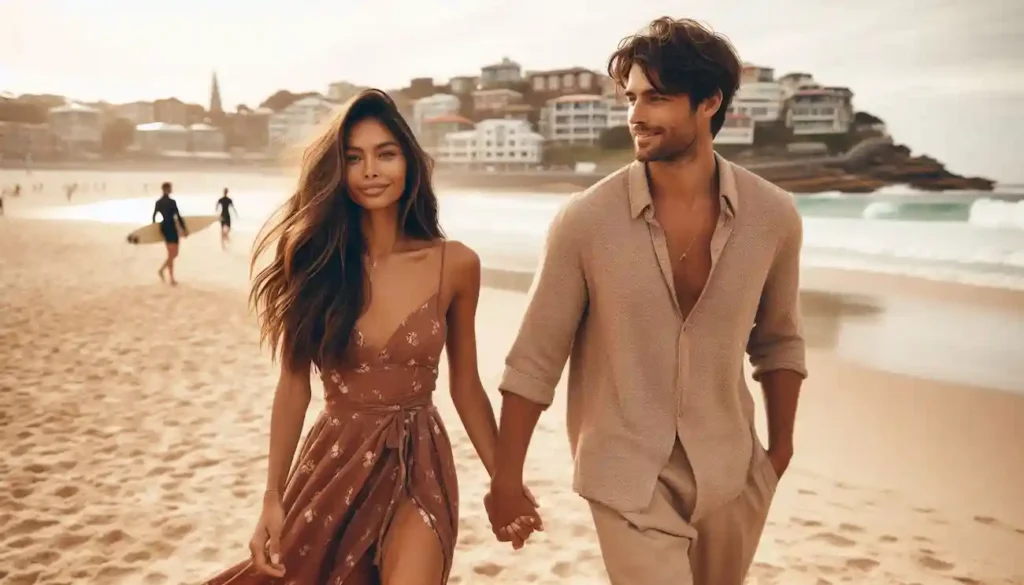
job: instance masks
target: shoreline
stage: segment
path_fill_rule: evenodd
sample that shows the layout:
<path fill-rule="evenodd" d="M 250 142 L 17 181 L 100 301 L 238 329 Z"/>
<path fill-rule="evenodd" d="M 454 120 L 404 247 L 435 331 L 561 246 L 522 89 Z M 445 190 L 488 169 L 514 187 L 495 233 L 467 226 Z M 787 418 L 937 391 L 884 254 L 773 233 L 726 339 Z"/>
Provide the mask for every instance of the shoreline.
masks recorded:
<path fill-rule="evenodd" d="M 277 372 L 258 340 L 255 322 L 245 305 L 248 243 L 241 237 L 223 254 L 214 230 L 197 233 L 182 250 L 178 288 L 161 285 L 154 273 L 162 254 L 161 246 L 130 246 L 108 239 L 109 230 L 94 223 L 0 219 L 0 294 L 7 310 L 0 312 L 0 387 L 0 434 L 10 451 L 0 468 L 0 567 L 11 583 L 191 584 L 244 557 L 262 492 L 271 401 Z M 1024 441 L 1024 397 L 975 384 L 936 381 L 866 367 L 843 356 L 842 329 L 861 327 L 875 317 L 860 292 L 954 302 L 979 310 L 1003 302 L 973 287 L 834 273 L 820 277 L 845 292 L 808 297 L 806 309 L 811 377 L 806 381 L 798 419 L 796 457 L 779 485 L 748 585 L 811 585 L 822 582 L 1024 585 L 1024 502 L 1019 497 L 1024 465 L 1016 450 Z M 481 503 L 487 480 L 447 393 L 447 367 L 443 359 L 435 400 L 452 440 L 460 484 L 461 516 L 452 582 L 486 585 L 606 584 L 587 504 L 571 491 L 572 462 L 566 437 L 564 375 L 551 410 L 541 417 L 527 461 L 527 480 L 541 502 L 547 528 L 517 554 L 494 542 Z M 499 289 L 501 274 L 492 274 L 481 295 L 477 323 L 481 380 L 492 399 L 526 302 L 524 293 Z M 947 338 L 968 336 L 973 344 L 991 340 L 961 325 L 937 330 Z M 763 399 L 750 377 L 759 434 L 764 437 Z M 323 403 L 315 382 L 306 429 Z M 912 312 L 902 328 L 926 327 L 929 318 Z"/>

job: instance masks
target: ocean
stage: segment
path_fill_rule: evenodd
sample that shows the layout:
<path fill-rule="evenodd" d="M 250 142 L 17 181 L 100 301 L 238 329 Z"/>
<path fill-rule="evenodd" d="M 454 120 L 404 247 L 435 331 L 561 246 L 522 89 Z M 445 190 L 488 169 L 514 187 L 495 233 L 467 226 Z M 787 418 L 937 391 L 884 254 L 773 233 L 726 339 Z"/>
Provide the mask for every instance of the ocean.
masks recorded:
<path fill-rule="evenodd" d="M 1024 290 L 1024 189 L 1013 188 L 993 193 L 962 193 L 922 194 L 895 187 L 871 195 L 827 193 L 795 197 L 805 225 L 804 265 L 896 273 L 926 278 Z M 532 272 L 539 256 L 546 227 L 566 195 L 551 193 L 526 193 L 455 190 L 441 192 L 441 222 L 448 235 L 475 248 L 489 267 Z M 33 210 L 31 215 L 132 224 L 146 223 L 152 211 L 152 197 L 138 197 Z M 255 232 L 282 201 L 283 193 L 250 189 L 231 192 L 241 215 L 234 223 L 236 231 Z M 211 214 L 217 195 L 184 191 L 175 194 L 183 214 Z"/>

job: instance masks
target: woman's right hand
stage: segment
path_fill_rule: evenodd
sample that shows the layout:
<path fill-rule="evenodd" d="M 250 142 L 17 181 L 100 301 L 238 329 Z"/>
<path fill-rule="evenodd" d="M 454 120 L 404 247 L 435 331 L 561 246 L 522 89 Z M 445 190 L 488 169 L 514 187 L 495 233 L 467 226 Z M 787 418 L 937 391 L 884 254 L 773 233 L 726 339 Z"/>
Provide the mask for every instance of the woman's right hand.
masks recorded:
<path fill-rule="evenodd" d="M 279 578 L 285 575 L 285 567 L 280 561 L 280 539 L 284 517 L 283 507 L 277 492 L 269 492 L 265 495 L 263 506 L 258 523 L 249 544 L 253 564 L 256 570 L 265 575 Z"/>

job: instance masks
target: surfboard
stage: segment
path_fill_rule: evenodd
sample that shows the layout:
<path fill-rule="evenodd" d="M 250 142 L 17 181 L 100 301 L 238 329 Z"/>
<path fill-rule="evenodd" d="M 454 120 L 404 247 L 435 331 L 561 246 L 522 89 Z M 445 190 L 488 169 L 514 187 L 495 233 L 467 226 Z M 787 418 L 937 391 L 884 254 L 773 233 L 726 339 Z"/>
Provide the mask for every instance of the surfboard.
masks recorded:
<path fill-rule="evenodd" d="M 159 223 L 151 223 L 137 229 L 130 233 L 127 237 L 128 244 L 145 244 L 160 243 L 164 242 Z M 219 215 L 194 215 L 190 216 L 182 216 L 190 235 L 195 233 L 219 221 Z M 180 226 L 175 223 L 179 233 L 179 237 L 184 237 Z"/>

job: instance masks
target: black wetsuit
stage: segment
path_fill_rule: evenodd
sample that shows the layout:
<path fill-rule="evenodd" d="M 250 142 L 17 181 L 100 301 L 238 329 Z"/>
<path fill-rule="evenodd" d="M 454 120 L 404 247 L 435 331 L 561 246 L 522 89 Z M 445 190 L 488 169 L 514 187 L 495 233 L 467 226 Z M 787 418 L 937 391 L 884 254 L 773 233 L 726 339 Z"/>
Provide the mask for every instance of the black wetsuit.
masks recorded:
<path fill-rule="evenodd" d="M 154 223 L 158 212 L 162 217 L 160 228 L 161 233 L 166 243 L 175 244 L 179 242 L 179 234 L 175 224 L 175 218 L 177 219 L 183 231 L 187 232 L 187 227 L 179 211 L 176 202 L 169 196 L 165 195 L 156 201 L 153 216 Z"/>
<path fill-rule="evenodd" d="M 220 222 L 222 226 L 231 227 L 231 221 L 230 208 L 233 208 L 233 202 L 231 198 L 226 195 L 218 200 L 217 204 L 220 210 Z"/>

